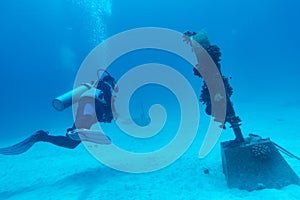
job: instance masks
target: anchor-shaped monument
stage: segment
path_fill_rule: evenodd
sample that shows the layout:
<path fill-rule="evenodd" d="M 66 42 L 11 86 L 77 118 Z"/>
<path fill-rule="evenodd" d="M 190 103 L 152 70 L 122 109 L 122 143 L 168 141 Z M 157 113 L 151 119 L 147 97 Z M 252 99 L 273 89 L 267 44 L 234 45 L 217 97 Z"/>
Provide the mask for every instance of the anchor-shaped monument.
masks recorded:
<path fill-rule="evenodd" d="M 228 123 L 232 129 L 235 135 L 235 139 L 230 141 L 222 142 L 221 145 L 222 167 L 227 181 L 228 187 L 249 190 L 249 191 L 268 188 L 276 188 L 278 189 L 291 184 L 295 184 L 300 185 L 300 180 L 296 173 L 292 169 L 283 157 L 280 152 L 284 153 L 293 158 L 300 159 L 275 143 L 268 138 L 263 138 L 254 134 L 249 134 L 249 137 L 244 137 L 240 128 L 241 124 L 241 119 L 237 116 L 230 98 L 232 97 L 233 89 L 229 83 L 229 78 L 223 76 L 220 67 L 220 59 L 221 53 L 219 47 L 211 44 L 204 31 L 198 33 L 187 31 L 184 35 L 195 41 L 203 47 L 210 56 L 222 76 L 226 94 L 226 114 L 223 126 Z M 210 98 L 209 89 L 204 79 L 200 99 L 201 102 L 206 105 L 206 113 L 212 117 L 217 118 L 212 111 L 212 104 L 214 100 Z M 194 75 L 203 78 L 196 66 L 194 69 Z"/>

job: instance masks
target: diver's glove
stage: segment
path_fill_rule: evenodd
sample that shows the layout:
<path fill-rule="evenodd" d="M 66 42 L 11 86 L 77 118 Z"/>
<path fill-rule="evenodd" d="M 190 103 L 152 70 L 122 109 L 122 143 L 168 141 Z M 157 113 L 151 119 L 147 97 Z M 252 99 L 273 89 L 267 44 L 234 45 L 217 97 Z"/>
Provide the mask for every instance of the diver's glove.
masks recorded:
<path fill-rule="evenodd" d="M 184 34 L 185 35 L 189 37 L 196 35 L 198 33 L 191 31 L 188 31 L 184 32 Z"/>

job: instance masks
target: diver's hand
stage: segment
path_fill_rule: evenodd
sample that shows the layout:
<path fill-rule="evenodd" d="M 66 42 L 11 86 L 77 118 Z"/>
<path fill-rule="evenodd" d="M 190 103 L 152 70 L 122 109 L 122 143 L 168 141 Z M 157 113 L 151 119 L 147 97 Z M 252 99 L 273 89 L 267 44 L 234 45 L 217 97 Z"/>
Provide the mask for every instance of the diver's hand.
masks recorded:
<path fill-rule="evenodd" d="M 188 35 L 184 34 L 183 35 L 183 42 L 185 42 L 185 43 L 190 45 L 192 48 L 192 41 L 190 37 Z"/>

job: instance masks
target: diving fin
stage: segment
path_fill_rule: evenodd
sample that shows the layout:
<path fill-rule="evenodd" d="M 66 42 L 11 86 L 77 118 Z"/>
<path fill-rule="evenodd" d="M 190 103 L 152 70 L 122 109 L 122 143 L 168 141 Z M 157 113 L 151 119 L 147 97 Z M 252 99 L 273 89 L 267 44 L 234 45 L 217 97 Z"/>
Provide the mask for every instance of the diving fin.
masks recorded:
<path fill-rule="evenodd" d="M 41 141 L 41 138 L 49 134 L 50 133 L 41 130 L 32 135 L 28 138 L 12 146 L 3 148 L 0 148 L 0 154 L 5 155 L 17 155 L 25 152 L 31 148 L 36 142 Z"/>

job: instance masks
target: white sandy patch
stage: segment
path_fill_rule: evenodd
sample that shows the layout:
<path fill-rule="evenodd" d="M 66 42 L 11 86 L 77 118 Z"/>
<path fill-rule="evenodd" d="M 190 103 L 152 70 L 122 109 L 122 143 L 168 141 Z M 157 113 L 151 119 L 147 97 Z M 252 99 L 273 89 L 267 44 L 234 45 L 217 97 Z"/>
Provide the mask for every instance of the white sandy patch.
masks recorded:
<path fill-rule="evenodd" d="M 105 166 L 97 161 L 85 149 L 82 144 L 74 150 L 63 149 L 49 144 L 41 143 L 37 144 L 25 154 L 14 156 L 0 156 L 0 199 L 20 200 L 30 199 L 57 200 L 61 199 L 96 200 L 101 199 L 118 200 L 134 199 L 138 200 L 149 199 L 153 200 L 170 199 L 174 200 L 231 199 L 235 200 L 274 199 L 284 199 L 295 200 L 300 198 L 300 186 L 292 185 L 279 190 L 273 189 L 268 189 L 250 192 L 241 190 L 228 188 L 222 170 L 219 143 L 207 157 L 200 160 L 198 154 L 204 133 L 200 133 L 191 147 L 179 160 L 170 166 L 159 171 L 143 174 L 130 174 L 116 171 Z M 270 137 L 274 141 L 299 156 L 299 134 L 296 125 L 299 121 L 297 115 L 299 108 L 295 107 L 275 110 L 272 106 L 260 107 L 253 112 L 252 105 L 243 105 L 237 109 L 244 123 L 242 127 L 245 135 L 252 131 L 265 137 Z M 300 176 L 300 161 L 285 157 L 296 173 Z M 223 132 L 221 141 L 232 139 L 234 133 L 229 129 Z M 205 169 L 209 169 L 209 174 L 204 174 Z"/>

